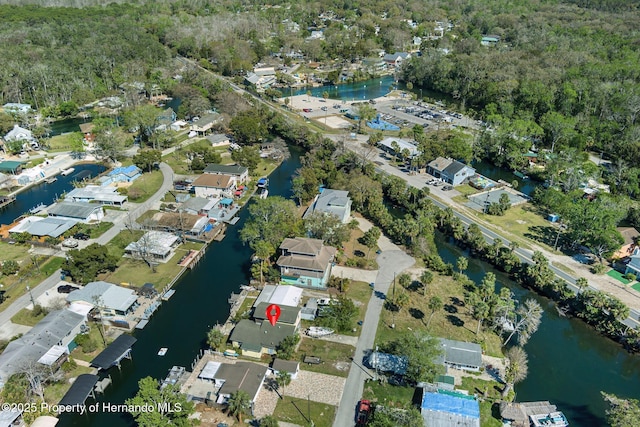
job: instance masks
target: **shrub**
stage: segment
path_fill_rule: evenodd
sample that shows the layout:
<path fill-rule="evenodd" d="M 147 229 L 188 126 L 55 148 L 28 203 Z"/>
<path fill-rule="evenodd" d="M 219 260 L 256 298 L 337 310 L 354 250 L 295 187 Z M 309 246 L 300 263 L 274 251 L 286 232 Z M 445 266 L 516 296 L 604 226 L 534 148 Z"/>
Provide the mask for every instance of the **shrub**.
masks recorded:
<path fill-rule="evenodd" d="M 67 373 L 73 371 L 77 366 L 77 364 L 74 359 L 70 358 L 67 361 L 62 364 L 61 369 L 65 372 Z"/>
<path fill-rule="evenodd" d="M 632 281 L 632 282 L 637 280 L 637 278 L 635 274 L 631 273 L 626 273 L 624 276 L 627 280 Z"/>
<path fill-rule="evenodd" d="M 596 263 L 598 264 L 594 264 L 591 268 L 591 272 L 595 274 L 604 274 L 608 269 L 608 267 L 604 264 Z"/>
<path fill-rule="evenodd" d="M 16 261 L 12 260 L 7 260 L 2 263 L 2 266 L 0 270 L 4 275 L 10 275 L 14 274 L 19 271 L 19 265 Z"/>

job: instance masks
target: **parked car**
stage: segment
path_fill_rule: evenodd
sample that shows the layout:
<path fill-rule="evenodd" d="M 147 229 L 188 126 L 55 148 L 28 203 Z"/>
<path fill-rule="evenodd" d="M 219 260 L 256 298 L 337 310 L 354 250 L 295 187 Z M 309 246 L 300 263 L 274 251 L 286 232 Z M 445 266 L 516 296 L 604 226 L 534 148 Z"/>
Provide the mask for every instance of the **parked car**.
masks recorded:
<path fill-rule="evenodd" d="M 303 108 L 303 112 L 309 113 L 313 111 L 311 108 Z"/>
<path fill-rule="evenodd" d="M 454 187 L 450 185 L 446 185 L 443 187 L 443 191 L 449 191 L 454 189 Z"/>
<path fill-rule="evenodd" d="M 60 293 L 67 293 L 67 294 L 78 289 L 80 289 L 79 288 L 69 285 L 60 285 L 59 287 L 58 285 L 57 291 Z"/>
<path fill-rule="evenodd" d="M 62 242 L 62 246 L 68 248 L 77 248 L 78 246 L 79 245 L 77 240 L 73 239 L 67 239 Z"/>
<path fill-rule="evenodd" d="M 90 235 L 86 234 L 87 233 L 78 232 L 73 235 L 73 238 L 79 240 L 88 240 L 90 239 Z"/>
<path fill-rule="evenodd" d="M 371 401 L 362 399 L 358 404 L 358 408 L 356 423 L 357 426 L 364 426 L 368 423 L 371 413 Z"/>

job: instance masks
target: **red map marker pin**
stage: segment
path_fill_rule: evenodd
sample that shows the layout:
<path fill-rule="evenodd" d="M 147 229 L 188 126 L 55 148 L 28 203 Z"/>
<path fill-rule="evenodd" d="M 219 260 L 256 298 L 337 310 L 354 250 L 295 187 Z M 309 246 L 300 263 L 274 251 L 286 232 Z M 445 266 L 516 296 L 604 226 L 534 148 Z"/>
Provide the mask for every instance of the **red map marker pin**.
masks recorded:
<path fill-rule="evenodd" d="M 281 312 L 281 310 L 279 306 L 275 304 L 272 304 L 267 307 L 266 312 L 267 319 L 268 319 L 272 326 L 276 326 L 275 325 L 280 316 Z"/>

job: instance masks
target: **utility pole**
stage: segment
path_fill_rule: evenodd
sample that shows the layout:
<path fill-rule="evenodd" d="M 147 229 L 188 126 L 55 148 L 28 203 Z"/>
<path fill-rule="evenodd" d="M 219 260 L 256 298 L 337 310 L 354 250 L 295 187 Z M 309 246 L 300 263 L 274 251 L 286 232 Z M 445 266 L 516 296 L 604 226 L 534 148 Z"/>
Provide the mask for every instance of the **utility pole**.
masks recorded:
<path fill-rule="evenodd" d="M 395 308 L 396 310 L 395 301 L 395 289 L 396 277 L 396 273 L 394 272 L 393 286 L 392 291 L 392 298 L 394 302 L 393 304 L 394 306 L 392 312 L 392 323 L 391 328 L 394 329 L 395 327 Z"/>
<path fill-rule="evenodd" d="M 34 310 L 36 305 L 31 291 L 31 290 L 30 286 L 26 286 L 26 290 L 27 290 L 30 296 L 30 298 L 32 305 L 32 306 Z"/>

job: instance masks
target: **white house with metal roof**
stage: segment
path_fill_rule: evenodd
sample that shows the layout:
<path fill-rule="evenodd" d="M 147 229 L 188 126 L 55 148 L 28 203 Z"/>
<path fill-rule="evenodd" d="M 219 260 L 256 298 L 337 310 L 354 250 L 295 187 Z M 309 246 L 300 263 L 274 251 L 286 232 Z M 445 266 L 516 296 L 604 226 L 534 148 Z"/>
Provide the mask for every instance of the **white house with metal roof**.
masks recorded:
<path fill-rule="evenodd" d="M 455 369 L 479 372 L 482 365 L 482 349 L 479 344 L 452 340 L 441 338 L 440 341 L 443 349 L 443 353 L 441 357 L 441 361 L 444 365 Z"/>
<path fill-rule="evenodd" d="M 125 249 L 125 253 L 130 256 L 136 258 L 165 262 L 171 257 L 175 248 L 180 242 L 180 238 L 172 233 L 161 231 L 152 230 L 145 233 L 138 241 L 130 243 Z"/>
<path fill-rule="evenodd" d="M 352 201 L 348 196 L 348 191 L 328 189 L 322 189 L 320 194 L 316 196 L 314 200 L 303 216 L 303 218 L 308 218 L 313 212 L 319 212 L 336 216 L 345 224 L 349 222 L 350 218 Z"/>
<path fill-rule="evenodd" d="M 466 180 L 472 177 L 476 172 L 474 168 L 458 161 L 447 158 L 439 157 L 428 164 L 427 173 L 448 183 L 455 186 L 461 184 Z"/>
<path fill-rule="evenodd" d="M 99 306 L 102 316 L 107 317 L 124 316 L 133 310 L 137 300 L 137 295 L 133 290 L 124 288 L 104 281 L 91 282 L 79 289 L 70 293 L 67 297 L 67 302 L 71 304 L 75 302 L 79 303 L 88 304 L 94 307 Z"/>
<path fill-rule="evenodd" d="M 86 325 L 86 317 L 64 309 L 51 312 L 30 330 L 21 337 L 9 343 L 4 351 L 0 356 L 0 388 L 14 374 L 21 371 L 25 366 L 35 363 L 39 363 L 53 368 L 74 347 L 71 343 Z"/>
<path fill-rule="evenodd" d="M 75 188 L 65 195 L 65 200 L 76 202 L 93 202 L 105 205 L 122 206 L 127 201 L 127 197 L 117 192 L 117 188 L 113 187 L 106 187 L 95 185 L 88 185 L 84 187 Z"/>
<path fill-rule="evenodd" d="M 10 229 L 9 230 L 10 233 L 21 233 L 25 232 L 35 236 L 43 237 L 45 236 L 54 237 L 59 237 L 78 223 L 78 220 L 61 218 L 49 217 L 28 216 L 20 220 L 18 224 Z"/>
<path fill-rule="evenodd" d="M 393 155 L 400 155 L 405 149 L 408 150 L 410 157 L 416 156 L 420 153 L 416 145 L 410 141 L 405 139 L 392 137 L 387 137 L 378 143 L 378 146 L 383 150 Z"/>
<path fill-rule="evenodd" d="M 72 202 L 62 201 L 64 202 L 59 202 L 47 208 L 47 212 L 50 217 L 66 219 L 71 219 L 85 223 L 93 221 L 101 221 L 104 217 L 105 214 L 102 205 L 84 202 Z"/>
<path fill-rule="evenodd" d="M 248 179 L 248 168 L 238 165 L 207 164 L 209 165 L 202 171 L 206 174 L 223 175 L 227 175 L 235 177 L 238 184 L 244 184 Z"/>

